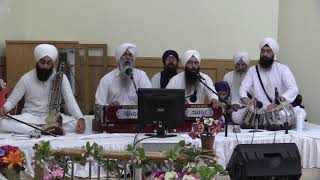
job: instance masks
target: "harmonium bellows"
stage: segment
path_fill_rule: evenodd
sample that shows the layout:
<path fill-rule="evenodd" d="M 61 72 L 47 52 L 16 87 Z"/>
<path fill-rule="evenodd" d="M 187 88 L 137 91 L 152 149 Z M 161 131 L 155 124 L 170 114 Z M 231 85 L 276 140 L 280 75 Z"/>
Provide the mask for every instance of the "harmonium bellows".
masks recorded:
<path fill-rule="evenodd" d="M 156 125 L 154 124 L 144 126 L 142 132 L 141 127 L 138 120 L 138 110 L 137 105 L 121 105 L 107 106 L 103 106 L 95 105 L 95 111 L 94 118 L 92 122 L 92 130 L 99 133 L 103 132 L 110 133 L 135 133 L 140 132 L 148 133 L 152 132 L 156 129 Z M 205 104 L 185 104 L 185 121 L 184 125 L 176 127 L 175 132 L 191 132 L 192 124 L 196 122 L 196 118 L 204 117 L 218 119 L 222 116 L 222 108 L 212 109 L 211 105 Z"/>

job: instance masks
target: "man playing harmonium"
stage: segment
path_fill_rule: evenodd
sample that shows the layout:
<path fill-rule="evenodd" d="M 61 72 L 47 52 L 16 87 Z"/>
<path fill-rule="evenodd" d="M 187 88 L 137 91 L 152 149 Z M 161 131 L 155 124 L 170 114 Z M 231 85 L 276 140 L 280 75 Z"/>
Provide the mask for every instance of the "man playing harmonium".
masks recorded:
<path fill-rule="evenodd" d="M 262 109 L 268 115 L 267 120 L 269 125 L 273 125 L 277 126 L 277 124 L 281 126 L 284 125 L 284 121 L 276 121 L 272 115 L 273 114 L 279 112 L 282 110 L 286 111 L 286 116 L 291 116 L 290 111 L 293 111 L 290 103 L 295 99 L 298 94 L 298 88 L 293 74 L 290 70 L 289 67 L 276 61 L 276 56 L 279 50 L 279 46 L 276 40 L 272 38 L 266 38 L 261 41 L 259 45 L 260 51 L 260 56 L 259 63 L 255 66 L 250 67 L 241 85 L 240 90 L 240 94 L 241 100 L 245 105 L 250 106 L 257 106 L 257 100 L 263 103 L 259 106 L 263 106 Z M 304 113 L 306 112 L 302 109 L 298 107 L 293 110 L 296 115 L 300 113 Z M 251 89 L 253 99 L 250 99 L 247 97 L 247 93 Z M 288 122 L 290 126 L 295 124 L 293 119 L 292 122 Z"/>
<path fill-rule="evenodd" d="M 185 69 L 184 71 L 178 74 L 171 79 L 168 84 L 166 88 L 169 89 L 185 89 L 185 94 L 187 98 L 186 101 L 187 103 L 198 104 L 203 104 L 205 100 L 205 96 L 207 96 L 214 109 L 221 105 L 216 94 L 212 93 L 206 86 L 199 82 L 200 74 L 203 80 L 209 87 L 215 91 L 212 80 L 209 76 L 205 74 L 200 72 L 200 64 L 201 60 L 200 53 L 195 50 L 187 50 L 183 55 L 181 59 L 181 63 Z"/>
<path fill-rule="evenodd" d="M 101 79 L 95 95 L 95 102 L 96 106 L 119 105 L 134 105 L 138 104 L 138 99 L 135 87 L 136 83 L 136 88 L 151 88 L 151 83 L 144 71 L 134 68 L 136 58 L 137 54 L 137 49 L 135 45 L 128 43 L 124 43 L 116 48 L 115 56 L 117 63 L 118 67 L 108 73 Z M 133 80 L 135 83 L 132 82 L 131 75 L 133 76 Z"/>
<path fill-rule="evenodd" d="M 53 67 L 54 63 L 57 59 L 58 53 L 57 49 L 53 45 L 45 44 L 39 44 L 34 51 L 34 55 L 36 62 L 36 67 L 22 76 L 17 83 L 14 88 L 3 107 L 0 107 L 0 114 L 2 117 L 0 120 L 0 130 L 6 132 L 12 132 L 26 134 L 33 132 L 33 128 L 18 122 L 5 116 L 5 115 L 14 108 L 23 97 L 25 102 L 22 110 L 22 114 L 14 116 L 16 118 L 22 121 L 38 127 L 49 127 L 50 122 L 56 122 L 56 120 L 49 120 L 50 107 L 49 103 L 56 103 L 60 104 L 60 102 L 51 102 L 50 99 L 56 99 L 57 96 L 62 96 L 64 98 L 68 112 L 73 117 L 62 114 L 59 116 L 61 124 L 60 130 L 61 134 L 64 132 L 72 132 L 83 133 L 85 130 L 85 124 L 82 113 L 74 97 L 69 81 L 66 76 L 67 75 L 62 74 L 62 84 L 55 84 L 61 87 L 60 92 L 52 91 L 52 86 L 54 86 L 56 71 Z"/>

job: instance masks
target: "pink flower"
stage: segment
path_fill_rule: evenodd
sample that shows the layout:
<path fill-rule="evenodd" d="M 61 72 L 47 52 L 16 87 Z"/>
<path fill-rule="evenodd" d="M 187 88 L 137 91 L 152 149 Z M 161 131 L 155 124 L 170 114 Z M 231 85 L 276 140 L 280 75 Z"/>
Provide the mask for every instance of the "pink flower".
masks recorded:
<path fill-rule="evenodd" d="M 44 179 L 45 180 L 52 180 L 53 178 L 54 177 L 50 174 L 49 174 L 45 176 Z"/>
<path fill-rule="evenodd" d="M 18 148 L 18 147 L 11 146 L 9 145 L 4 145 L 6 146 L 1 146 L 0 149 L 4 150 L 5 151 L 5 155 L 8 155 L 10 151 L 11 152 L 15 152 Z"/>
<path fill-rule="evenodd" d="M 60 167 L 56 169 L 51 172 L 51 175 L 54 177 L 63 177 L 63 169 Z"/>

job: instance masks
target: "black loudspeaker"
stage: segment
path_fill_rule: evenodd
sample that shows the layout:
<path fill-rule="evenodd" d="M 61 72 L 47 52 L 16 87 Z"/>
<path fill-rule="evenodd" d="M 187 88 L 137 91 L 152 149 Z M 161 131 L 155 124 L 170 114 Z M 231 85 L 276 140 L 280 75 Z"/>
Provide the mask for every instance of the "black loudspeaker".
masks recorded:
<path fill-rule="evenodd" d="M 299 180 L 302 174 L 301 167 L 301 160 L 299 151 L 295 143 L 280 143 L 278 144 L 240 144 L 236 146 L 233 153 L 227 166 L 227 170 L 231 179 L 232 180 Z"/>

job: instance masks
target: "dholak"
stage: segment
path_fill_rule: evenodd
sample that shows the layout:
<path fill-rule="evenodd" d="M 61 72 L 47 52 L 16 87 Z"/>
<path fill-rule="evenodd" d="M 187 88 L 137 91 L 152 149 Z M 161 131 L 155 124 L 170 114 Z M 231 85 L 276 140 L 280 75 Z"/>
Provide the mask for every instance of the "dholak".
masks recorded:
<path fill-rule="evenodd" d="M 243 123 L 241 124 L 241 128 L 244 129 L 251 129 L 257 126 L 260 129 L 264 129 L 267 123 L 265 111 L 261 108 L 262 109 L 255 109 L 254 107 L 250 106 L 251 107 L 247 107 L 247 108 L 243 114 Z"/>
<path fill-rule="evenodd" d="M 290 129 L 295 128 L 296 124 L 296 120 L 295 115 L 293 108 L 291 104 L 287 102 L 280 102 L 282 103 L 278 105 L 271 111 L 266 112 L 267 122 L 268 122 L 267 125 L 266 129 L 269 130 L 279 130 Z M 287 127 L 286 129 L 285 123 L 287 123 Z"/>

